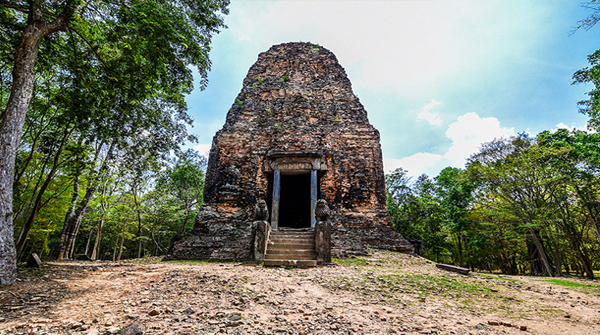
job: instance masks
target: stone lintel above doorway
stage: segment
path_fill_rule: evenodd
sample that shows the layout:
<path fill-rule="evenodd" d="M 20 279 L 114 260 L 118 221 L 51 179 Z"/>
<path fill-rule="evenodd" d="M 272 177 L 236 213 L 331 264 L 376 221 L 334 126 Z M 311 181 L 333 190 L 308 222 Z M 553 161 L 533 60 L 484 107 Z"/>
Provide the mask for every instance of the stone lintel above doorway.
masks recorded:
<path fill-rule="evenodd" d="M 272 172 L 276 170 L 280 170 L 291 173 L 308 172 L 312 170 L 319 171 L 324 171 L 328 169 L 324 159 L 324 153 L 321 151 L 272 151 L 267 153 L 265 163 L 265 171 Z"/>

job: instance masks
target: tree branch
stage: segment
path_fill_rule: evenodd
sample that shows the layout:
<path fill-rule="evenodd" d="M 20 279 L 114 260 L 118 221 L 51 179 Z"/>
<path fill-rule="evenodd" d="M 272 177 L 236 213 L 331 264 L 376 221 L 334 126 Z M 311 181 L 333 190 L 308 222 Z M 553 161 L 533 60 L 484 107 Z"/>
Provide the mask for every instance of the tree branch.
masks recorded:
<path fill-rule="evenodd" d="M 108 67 L 104 60 L 98 53 L 96 49 L 91 42 L 76 29 L 72 27 L 68 27 L 68 30 L 75 33 L 76 34 L 88 45 L 90 49 L 96 56 L 100 62 L 104 67 L 108 69 Z"/>
<path fill-rule="evenodd" d="M 593 13 L 585 19 L 577 22 L 578 26 L 571 31 L 570 35 L 572 35 L 580 29 L 582 28 L 588 31 L 596 25 L 600 20 L 600 3 L 596 0 L 591 1 L 582 4 L 581 7 L 587 9 L 591 10 L 595 13 Z"/>
<path fill-rule="evenodd" d="M 60 30 L 65 30 L 75 11 L 79 5 L 79 1 L 75 0 L 67 0 L 66 4 L 61 13 L 55 20 L 49 23 L 46 27 L 45 31 L 46 35 L 47 35 Z"/>

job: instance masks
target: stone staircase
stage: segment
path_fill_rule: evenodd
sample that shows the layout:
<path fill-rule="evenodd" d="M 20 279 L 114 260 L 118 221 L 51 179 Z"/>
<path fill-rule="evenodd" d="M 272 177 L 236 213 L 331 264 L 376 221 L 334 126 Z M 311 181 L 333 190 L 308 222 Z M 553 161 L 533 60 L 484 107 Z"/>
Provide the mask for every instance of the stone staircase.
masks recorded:
<path fill-rule="evenodd" d="M 264 259 L 264 266 L 308 267 L 313 267 L 317 266 L 314 238 L 314 228 L 307 229 L 281 229 L 271 232 Z"/>

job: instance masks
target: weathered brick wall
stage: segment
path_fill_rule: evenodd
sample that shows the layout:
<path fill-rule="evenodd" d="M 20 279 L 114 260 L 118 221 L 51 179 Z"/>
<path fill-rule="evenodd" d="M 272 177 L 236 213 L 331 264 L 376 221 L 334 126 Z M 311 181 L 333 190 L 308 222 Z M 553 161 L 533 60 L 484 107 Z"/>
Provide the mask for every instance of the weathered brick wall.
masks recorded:
<path fill-rule="evenodd" d="M 223 233 L 219 225 L 251 227 L 250 211 L 258 199 L 269 199 L 269 174 L 265 170 L 267 153 L 277 151 L 322 151 L 327 168 L 320 178 L 320 198 L 326 199 L 332 212 L 331 220 L 335 231 L 332 240 L 334 255 L 365 253 L 367 247 L 384 247 L 389 249 L 410 250 L 410 244 L 392 230 L 385 202 L 385 188 L 379 132 L 369 123 L 365 109 L 352 91 L 349 79 L 334 55 L 325 48 L 308 43 L 288 43 L 271 47 L 267 52 L 261 53 L 244 80 L 242 89 L 229 110 L 225 125 L 214 137 L 207 171 L 203 210 L 211 209 L 217 216 L 201 214 L 207 218 L 198 221 L 205 229 L 205 233 L 199 233 L 200 229 L 196 227 L 197 236 Z M 237 238 L 228 234 L 230 242 L 214 243 L 215 238 L 209 239 L 213 251 L 211 258 L 220 258 L 218 250 L 229 248 L 228 244 Z M 195 242 L 187 241 L 178 245 L 183 257 L 183 249 L 198 247 L 203 243 L 202 237 L 197 237 Z M 251 251 L 241 247 L 234 258 L 242 258 Z M 378 244 L 372 234 L 388 239 Z M 249 234 L 239 234 L 237 239 L 246 240 Z"/>

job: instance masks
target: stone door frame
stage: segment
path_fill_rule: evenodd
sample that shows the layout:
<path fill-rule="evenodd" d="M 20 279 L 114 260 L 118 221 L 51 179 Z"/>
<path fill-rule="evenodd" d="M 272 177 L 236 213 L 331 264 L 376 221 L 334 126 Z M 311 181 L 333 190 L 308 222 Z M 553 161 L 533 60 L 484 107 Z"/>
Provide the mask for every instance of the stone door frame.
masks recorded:
<path fill-rule="evenodd" d="M 305 173 L 309 171 L 311 178 L 311 183 L 310 201 L 311 211 L 310 215 L 311 227 L 316 225 L 315 210 L 318 193 L 318 182 L 317 171 L 322 171 L 327 170 L 326 165 L 323 161 L 323 153 L 319 151 L 275 151 L 267 154 L 265 171 L 269 172 L 273 172 L 273 184 L 271 216 L 271 229 L 279 229 L 279 213 L 281 189 L 281 174 Z"/>

